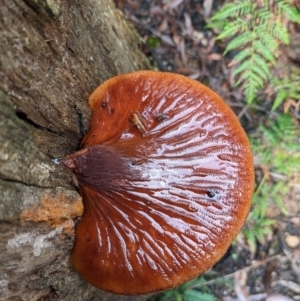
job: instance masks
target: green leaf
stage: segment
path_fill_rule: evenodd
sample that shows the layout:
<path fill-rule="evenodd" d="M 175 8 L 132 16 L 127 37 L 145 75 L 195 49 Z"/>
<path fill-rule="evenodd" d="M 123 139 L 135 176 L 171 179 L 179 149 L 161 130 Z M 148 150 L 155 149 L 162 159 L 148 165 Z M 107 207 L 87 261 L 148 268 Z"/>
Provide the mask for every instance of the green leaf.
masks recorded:
<path fill-rule="evenodd" d="M 250 67 L 251 62 L 250 60 L 246 60 L 241 64 L 233 71 L 232 75 L 235 76 L 246 70 Z"/>
<path fill-rule="evenodd" d="M 241 18 L 236 18 L 238 19 L 230 23 L 227 23 L 223 30 L 222 31 L 217 37 L 217 39 L 222 39 L 233 36 L 234 35 L 238 32 L 243 32 L 247 30 L 248 30 L 248 22 L 245 20 Z"/>
<path fill-rule="evenodd" d="M 160 38 L 155 36 L 151 36 L 147 39 L 146 44 L 146 45 L 150 47 L 151 48 L 156 48 L 160 46 L 161 46 L 162 42 Z"/>
<path fill-rule="evenodd" d="M 224 19 L 219 19 L 221 20 L 216 20 L 212 21 L 210 20 L 208 24 L 207 23 L 206 28 L 211 28 L 211 29 L 215 28 L 220 30 L 224 30 L 222 29 L 224 28 L 229 24 L 228 20 Z"/>
<path fill-rule="evenodd" d="M 284 16 L 286 19 L 296 23 L 300 23 L 300 14 L 296 7 L 291 5 L 288 1 L 280 0 L 282 1 L 278 1 L 277 6 L 278 4 L 278 10 L 279 14 Z"/>
<path fill-rule="evenodd" d="M 247 31 L 230 41 L 227 46 L 224 53 L 226 54 L 227 53 L 231 50 L 235 49 L 239 47 L 243 46 L 248 43 L 252 41 L 252 32 L 248 31 Z"/>
<path fill-rule="evenodd" d="M 261 41 L 255 41 L 254 43 L 254 47 L 256 51 L 262 55 L 265 59 L 266 60 L 272 63 L 276 62 L 275 61 L 274 51 L 273 53 L 272 50 L 267 47 L 268 46 L 263 45 Z"/>
<path fill-rule="evenodd" d="M 246 48 L 242 50 L 236 55 L 235 56 L 233 60 L 238 62 L 242 62 L 242 61 L 250 56 L 252 52 L 250 47 Z"/>
<path fill-rule="evenodd" d="M 213 295 L 208 293 L 204 293 L 194 290 L 187 290 L 184 295 L 184 300 L 187 301 L 217 301 L 217 298 Z"/>
<path fill-rule="evenodd" d="M 221 19 L 225 19 L 229 17 L 240 16 L 246 14 L 250 14 L 254 11 L 254 7 L 251 0 L 246 0 L 244 1 L 236 1 L 229 3 L 225 4 L 210 20 L 213 21 Z"/>
<path fill-rule="evenodd" d="M 275 221 L 270 219 L 263 219 L 261 222 L 261 226 L 263 227 L 267 227 L 273 225 L 274 225 Z M 269 233 L 268 231 L 267 229 L 267 233 Z M 264 230 L 263 230 L 261 231 L 266 231 Z"/>
<path fill-rule="evenodd" d="M 284 202 L 281 195 L 280 197 L 278 196 L 274 196 L 274 201 L 280 210 L 285 216 L 286 214 L 287 216 L 288 212 L 285 206 Z"/>
<path fill-rule="evenodd" d="M 232 75 L 237 78 L 235 86 L 243 84 L 244 94 L 248 104 L 252 103 L 257 99 L 257 94 L 270 79 L 271 67 L 275 66 L 279 51 L 280 44 L 289 44 L 289 34 L 286 27 L 286 21 L 289 20 L 300 23 L 300 15 L 295 6 L 291 4 L 291 0 L 277 0 L 271 5 L 270 1 L 263 1 L 259 2 L 252 0 L 236 0 L 226 4 L 211 18 L 209 26 L 217 24 L 221 31 L 216 39 L 232 38 L 225 49 L 224 54 L 232 50 L 238 51 L 231 63 L 235 68 Z M 272 109 L 273 111 L 280 106 L 285 98 L 291 98 L 296 100 L 300 98 L 300 75 L 294 80 L 291 76 L 282 80 L 277 79 L 271 86 L 277 93 Z M 277 92 L 282 89 L 284 92 Z M 221 22 L 224 26 L 220 27 Z M 273 88 L 276 86 L 281 88 Z"/>
<path fill-rule="evenodd" d="M 289 44 L 289 35 L 286 28 L 285 28 L 281 22 L 274 22 L 273 24 L 272 22 L 271 29 L 272 35 L 278 39 L 283 43 L 285 44 Z"/>
<path fill-rule="evenodd" d="M 178 300 L 178 298 L 181 298 L 180 294 L 174 289 L 169 290 L 165 291 L 163 297 L 162 296 L 161 301 L 169 301 Z"/>
<path fill-rule="evenodd" d="M 255 234 L 253 230 L 254 229 L 249 229 L 246 231 L 244 231 L 245 236 L 250 249 L 251 253 L 254 254 L 256 250 L 256 239 Z"/>
<path fill-rule="evenodd" d="M 275 14 L 265 7 L 258 10 L 257 11 L 257 17 L 259 20 L 259 24 L 267 23 L 271 21 L 274 21 L 275 15 Z"/>
<path fill-rule="evenodd" d="M 253 103 L 254 99 L 255 99 L 258 92 L 263 86 L 263 80 L 258 76 L 254 73 L 253 72 L 249 74 L 248 75 L 248 79 L 245 85 L 245 94 L 248 105 L 249 104 Z"/>
<path fill-rule="evenodd" d="M 257 76 L 257 77 L 262 79 L 260 79 L 261 83 L 261 87 L 263 87 L 264 83 L 266 82 L 269 77 L 269 74 L 265 73 L 263 69 L 259 65 L 255 64 L 254 60 L 253 59 L 252 64 L 251 72 Z"/>
<path fill-rule="evenodd" d="M 262 71 L 258 73 L 262 73 L 260 74 L 264 73 L 266 77 L 265 80 L 271 75 L 269 67 L 267 63 L 260 55 L 256 54 L 254 54 L 252 59 L 253 61 L 258 67 L 258 68 Z"/>
<path fill-rule="evenodd" d="M 265 26 L 258 26 L 256 29 L 256 34 L 259 38 L 258 37 L 258 41 L 262 43 L 264 47 L 268 48 L 271 52 L 277 50 L 279 45 L 278 41 Z M 256 46 L 256 44 L 253 45 Z M 259 45 L 261 44 L 257 44 Z M 258 46 L 260 47 L 262 46 Z"/>
<path fill-rule="evenodd" d="M 287 97 L 286 92 L 287 91 L 282 90 L 278 91 L 275 99 L 271 110 L 273 111 L 277 109 L 284 101 Z"/>
<path fill-rule="evenodd" d="M 276 110 L 286 99 L 293 99 L 298 100 L 300 97 L 300 73 L 299 69 L 291 68 L 290 73 L 287 77 L 286 75 L 282 80 L 278 77 L 276 77 L 272 78 L 270 85 L 277 93 L 272 108 L 272 110 Z"/>

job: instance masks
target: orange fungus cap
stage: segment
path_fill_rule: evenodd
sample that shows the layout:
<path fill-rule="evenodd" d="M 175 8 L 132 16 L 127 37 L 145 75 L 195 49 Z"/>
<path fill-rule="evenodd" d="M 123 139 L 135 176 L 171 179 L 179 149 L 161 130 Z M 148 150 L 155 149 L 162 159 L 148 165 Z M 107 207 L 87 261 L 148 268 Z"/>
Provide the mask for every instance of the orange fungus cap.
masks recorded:
<path fill-rule="evenodd" d="M 249 211 L 253 191 L 254 175 L 252 156 L 247 137 L 236 116 L 220 97 L 210 89 L 198 82 L 177 74 L 148 71 L 139 71 L 111 78 L 98 87 L 88 99 L 92 112 L 89 132 L 84 137 L 81 150 L 64 158 L 62 162 L 74 172 L 79 185 L 79 191 L 84 200 L 85 212 L 76 227 L 76 238 L 72 256 L 72 262 L 77 271 L 89 282 L 98 288 L 119 294 L 132 295 L 149 293 L 174 287 L 206 271 L 222 257 L 243 225 Z"/>

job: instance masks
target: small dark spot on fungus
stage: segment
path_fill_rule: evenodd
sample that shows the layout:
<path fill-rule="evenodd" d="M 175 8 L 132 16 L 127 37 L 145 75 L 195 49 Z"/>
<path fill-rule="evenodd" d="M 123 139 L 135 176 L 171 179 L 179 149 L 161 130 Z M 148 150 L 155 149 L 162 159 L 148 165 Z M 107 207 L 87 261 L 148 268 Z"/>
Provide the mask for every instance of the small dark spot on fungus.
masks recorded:
<path fill-rule="evenodd" d="M 215 192 L 211 190 L 208 190 L 207 194 L 210 198 L 214 198 L 215 196 Z"/>
<path fill-rule="evenodd" d="M 158 122 L 162 122 L 168 118 L 165 114 L 161 114 L 157 116 L 156 117 L 156 118 Z"/>
<path fill-rule="evenodd" d="M 98 288 L 119 294 L 132 295 L 148 293 L 171 288 L 191 279 L 206 271 L 222 257 L 243 225 L 249 211 L 254 186 L 254 171 L 251 151 L 247 137 L 234 114 L 221 98 L 211 90 L 198 82 L 177 74 L 148 71 L 140 71 L 111 78 L 98 87 L 90 96 L 89 102 L 92 112 L 89 131 L 84 137 L 81 150 L 62 159 L 62 163 L 73 171 L 79 186 L 79 191 L 83 198 L 85 209 L 83 216 L 76 226 L 76 237 L 72 255 L 72 262 L 77 271 L 89 282 Z M 111 112 L 110 105 L 114 108 L 114 115 L 106 114 Z M 107 103 L 107 110 L 102 110 L 103 103 Z M 168 118 L 156 117 L 158 111 L 160 115 Z"/>

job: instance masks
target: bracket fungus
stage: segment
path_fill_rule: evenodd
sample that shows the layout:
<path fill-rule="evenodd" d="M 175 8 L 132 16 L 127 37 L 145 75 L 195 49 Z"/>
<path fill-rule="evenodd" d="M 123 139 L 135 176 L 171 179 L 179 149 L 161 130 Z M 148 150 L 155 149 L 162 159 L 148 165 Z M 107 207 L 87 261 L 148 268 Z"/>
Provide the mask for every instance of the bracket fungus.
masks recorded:
<path fill-rule="evenodd" d="M 139 71 L 111 78 L 98 87 L 90 96 L 89 102 L 92 112 L 90 127 L 82 142 L 82 150 L 63 158 L 62 163 L 72 171 L 76 177 L 84 203 L 84 213 L 75 230 L 76 237 L 72 255 L 72 262 L 76 270 L 90 283 L 98 288 L 119 294 L 132 295 L 149 293 L 174 287 L 206 271 L 222 257 L 243 225 L 249 211 L 253 191 L 254 179 L 252 156 L 247 137 L 233 112 L 216 93 L 198 82 L 177 74 L 149 71 Z"/>

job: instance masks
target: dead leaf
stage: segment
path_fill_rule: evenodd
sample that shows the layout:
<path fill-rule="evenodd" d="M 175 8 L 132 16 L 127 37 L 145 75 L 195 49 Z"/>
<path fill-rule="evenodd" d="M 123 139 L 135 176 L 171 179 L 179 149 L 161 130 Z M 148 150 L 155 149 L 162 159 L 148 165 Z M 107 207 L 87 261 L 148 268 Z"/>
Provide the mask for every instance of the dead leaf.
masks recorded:
<path fill-rule="evenodd" d="M 273 294 L 275 295 L 271 295 L 266 298 L 265 301 L 292 301 L 294 300 L 286 296 L 279 294 Z"/>
<path fill-rule="evenodd" d="M 246 281 L 247 283 L 247 275 L 246 271 L 241 270 L 241 271 L 236 272 L 234 278 L 234 289 L 239 301 L 248 301 L 248 295 Z"/>
<path fill-rule="evenodd" d="M 205 45 L 208 43 L 206 42 L 205 44 L 204 40 L 205 36 L 204 33 L 196 30 L 193 30 L 191 36 L 194 41 L 198 43 L 199 42 L 201 41 L 202 44 Z"/>
<path fill-rule="evenodd" d="M 166 5 L 166 7 L 170 9 L 170 10 L 174 9 L 180 5 L 184 0 L 173 0 L 169 1 Z"/>
<path fill-rule="evenodd" d="M 206 59 L 213 60 L 217 61 L 222 59 L 222 55 L 218 53 L 212 53 L 210 54 L 209 54 L 205 57 L 208 58 Z"/>
<path fill-rule="evenodd" d="M 174 71 L 177 73 L 187 76 L 192 79 L 198 79 L 201 75 L 202 74 L 200 70 L 198 69 L 187 67 L 181 67 L 183 68 L 178 68 Z"/>
<path fill-rule="evenodd" d="M 292 217 L 290 218 L 290 222 L 291 222 L 296 225 L 299 226 L 300 226 L 300 217 L 298 217 L 294 216 L 296 217 Z"/>
<path fill-rule="evenodd" d="M 192 36 L 193 32 L 193 28 L 191 19 L 189 14 L 188 13 L 184 13 L 185 25 L 186 29 L 186 33 L 190 36 Z"/>
<path fill-rule="evenodd" d="M 284 252 L 290 261 L 292 266 L 292 270 L 293 270 L 297 277 L 299 282 L 300 282 L 300 263 L 299 265 L 300 259 L 300 248 L 297 249 L 296 248 L 293 252 L 289 252 L 286 250 L 284 250 Z"/>
<path fill-rule="evenodd" d="M 237 64 L 239 62 L 233 59 L 227 66 L 229 68 Z"/>
<path fill-rule="evenodd" d="M 207 17 L 211 15 L 212 6 L 213 2 L 212 0 L 204 0 L 203 4 L 204 12 L 205 16 Z"/>
<path fill-rule="evenodd" d="M 186 55 L 185 52 L 185 43 L 183 39 L 181 39 L 178 46 L 179 46 L 179 49 L 182 61 L 184 66 L 186 65 L 187 61 Z"/>
<path fill-rule="evenodd" d="M 287 288 L 295 293 L 300 294 L 300 284 L 295 283 L 295 282 L 284 280 L 280 280 L 276 283 L 279 285 L 281 285 Z"/>
<path fill-rule="evenodd" d="M 163 42 L 172 46 L 175 46 L 174 41 L 172 39 L 169 35 L 160 35 L 159 37 L 161 38 Z"/>
<path fill-rule="evenodd" d="M 158 31 L 163 32 L 167 30 L 168 28 L 168 22 L 166 18 L 164 18 L 162 22 L 158 28 Z"/>
<path fill-rule="evenodd" d="M 151 7 L 149 12 L 150 12 L 151 15 L 157 16 L 161 16 L 165 15 L 165 14 L 161 7 L 159 6 L 154 6 L 152 7 Z"/>
<path fill-rule="evenodd" d="M 285 238 L 285 241 L 288 247 L 291 248 L 295 248 L 299 246 L 300 242 L 300 238 L 298 236 L 294 235 L 287 234 Z"/>
<path fill-rule="evenodd" d="M 286 100 L 284 104 L 284 113 L 287 113 L 289 110 L 291 106 L 295 108 L 295 111 L 299 111 L 300 103 L 300 99 L 297 103 L 295 100 L 289 98 L 289 99 Z"/>
<path fill-rule="evenodd" d="M 139 9 L 140 4 L 137 2 L 131 0 L 127 0 L 127 2 L 131 7 L 131 8 L 135 10 Z"/>

